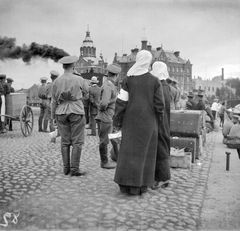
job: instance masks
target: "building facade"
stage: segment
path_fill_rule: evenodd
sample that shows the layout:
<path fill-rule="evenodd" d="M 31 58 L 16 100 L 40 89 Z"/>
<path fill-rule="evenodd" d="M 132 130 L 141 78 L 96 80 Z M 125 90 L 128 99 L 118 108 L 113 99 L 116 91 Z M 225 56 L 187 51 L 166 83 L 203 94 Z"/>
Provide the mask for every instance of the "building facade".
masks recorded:
<path fill-rule="evenodd" d="M 188 91 L 192 90 L 192 65 L 190 61 L 191 60 L 186 60 L 180 57 L 180 52 L 178 51 L 169 51 L 165 50 L 162 46 L 155 49 L 154 50 L 150 44 L 149 45 L 147 39 L 143 39 L 141 42 L 141 50 L 148 50 L 152 53 L 153 57 L 153 62 L 157 61 L 161 61 L 165 63 L 166 63 L 167 67 L 168 67 L 169 75 L 174 78 L 178 81 L 179 88 L 181 89 L 181 92 Z M 115 54 L 113 62 L 114 63 L 118 63 L 122 68 L 121 78 L 123 79 L 126 75 L 126 74 L 129 69 L 135 62 L 136 58 L 136 55 L 140 49 L 136 48 L 131 50 L 131 54 L 127 55 L 128 54 L 123 54 L 123 56 L 118 56 L 116 52 Z"/>

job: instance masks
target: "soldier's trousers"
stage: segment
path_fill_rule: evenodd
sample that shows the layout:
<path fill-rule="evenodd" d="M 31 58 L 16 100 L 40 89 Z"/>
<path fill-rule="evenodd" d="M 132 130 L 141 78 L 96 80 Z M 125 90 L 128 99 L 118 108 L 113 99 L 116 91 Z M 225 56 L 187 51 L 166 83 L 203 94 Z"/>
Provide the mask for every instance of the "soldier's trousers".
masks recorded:
<path fill-rule="evenodd" d="M 40 113 L 38 121 L 39 129 L 39 131 L 47 131 L 48 121 L 48 108 L 46 103 L 41 103 L 40 106 Z"/>
<path fill-rule="evenodd" d="M 112 124 L 110 121 L 109 123 L 103 122 L 101 120 L 99 127 L 99 137 L 100 141 L 99 146 L 100 158 L 102 163 L 107 163 L 108 161 L 108 145 L 109 141 L 108 134 L 112 132 Z M 118 146 L 116 142 L 117 141 L 111 140 L 111 143 L 113 147 L 114 151 L 116 151 L 118 150 Z"/>
<path fill-rule="evenodd" d="M 79 171 L 79 167 L 81 154 L 82 146 L 84 142 L 85 117 L 86 116 L 77 114 L 70 113 L 72 114 L 62 115 L 57 115 L 56 120 L 57 120 L 58 130 L 60 134 L 61 138 L 61 149 L 64 169 L 64 173 L 71 169 L 71 172 L 77 172 Z M 70 156 L 70 147 L 72 146 L 71 159 Z"/>

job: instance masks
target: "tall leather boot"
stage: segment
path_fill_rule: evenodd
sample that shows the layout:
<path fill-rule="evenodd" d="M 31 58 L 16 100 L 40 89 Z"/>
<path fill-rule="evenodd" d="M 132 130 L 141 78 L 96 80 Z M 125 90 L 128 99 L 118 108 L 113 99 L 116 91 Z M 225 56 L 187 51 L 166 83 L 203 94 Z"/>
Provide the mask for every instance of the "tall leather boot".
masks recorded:
<path fill-rule="evenodd" d="M 116 165 L 115 163 L 111 163 L 108 161 L 107 150 L 108 152 L 107 145 L 104 144 L 100 144 L 99 149 L 101 161 L 101 168 L 109 169 L 113 169 L 117 166 Z"/>
<path fill-rule="evenodd" d="M 111 153 L 111 158 L 113 161 L 117 161 L 119 151 L 118 148 L 118 144 L 115 140 L 111 140 L 111 143 L 113 147 L 113 149 Z"/>
<path fill-rule="evenodd" d="M 86 174 L 85 172 L 81 172 L 79 169 L 80 160 L 82 149 L 81 145 L 73 145 L 71 157 L 71 176 L 81 176 Z"/>
<path fill-rule="evenodd" d="M 43 131 L 46 132 L 47 132 L 48 122 L 48 120 L 46 119 L 44 119 L 43 126 Z"/>
<path fill-rule="evenodd" d="M 38 122 L 38 129 L 39 127 L 38 131 L 41 132 L 43 131 L 42 126 L 42 119 L 43 118 L 39 117 Z"/>
<path fill-rule="evenodd" d="M 63 171 L 65 175 L 68 175 L 70 172 L 70 146 L 64 146 L 66 147 L 61 147 L 62 154 L 63 166 Z"/>

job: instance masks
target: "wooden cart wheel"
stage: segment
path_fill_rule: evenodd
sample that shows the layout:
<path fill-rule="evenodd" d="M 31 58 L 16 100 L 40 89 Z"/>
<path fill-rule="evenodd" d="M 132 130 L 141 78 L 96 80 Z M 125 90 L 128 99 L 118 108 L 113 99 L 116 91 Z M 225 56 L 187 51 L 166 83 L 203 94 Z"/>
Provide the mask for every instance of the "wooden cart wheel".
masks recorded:
<path fill-rule="evenodd" d="M 20 124 L 22 133 L 25 137 L 29 136 L 32 132 L 34 123 L 33 114 L 31 107 L 30 107 L 26 105 L 22 108 L 20 115 Z"/>

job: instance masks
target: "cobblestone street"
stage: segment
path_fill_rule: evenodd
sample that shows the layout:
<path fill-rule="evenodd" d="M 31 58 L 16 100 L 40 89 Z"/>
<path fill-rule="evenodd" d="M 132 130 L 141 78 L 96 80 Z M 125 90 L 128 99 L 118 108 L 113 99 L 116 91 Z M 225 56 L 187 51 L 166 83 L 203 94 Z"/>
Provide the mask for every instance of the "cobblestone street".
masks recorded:
<path fill-rule="evenodd" d="M 169 188 L 154 191 L 150 190 L 142 196 L 127 196 L 120 193 L 118 185 L 113 182 L 114 170 L 107 170 L 100 168 L 99 154 L 97 146 L 98 142 L 97 137 L 87 136 L 85 142 L 80 165 L 81 169 L 87 171 L 87 175 L 82 177 L 76 177 L 64 176 L 62 172 L 62 162 L 60 152 L 60 139 L 54 144 L 50 143 L 49 135 L 45 133 L 38 133 L 35 126 L 32 136 L 26 138 L 22 136 L 18 122 L 13 122 L 14 131 L 6 134 L 0 134 L 0 225 L 5 223 L 3 217 L 6 212 L 20 213 L 17 224 L 12 223 L 10 218 L 7 227 L 0 226 L 0 230 L 55 230 L 130 230 L 196 230 L 199 225 L 201 208 L 203 203 L 214 144 L 214 137 L 217 133 L 208 134 L 204 152 L 198 164 L 194 164 L 191 170 L 177 169 L 172 169 L 172 178 Z M 86 130 L 86 134 L 91 131 Z"/>

